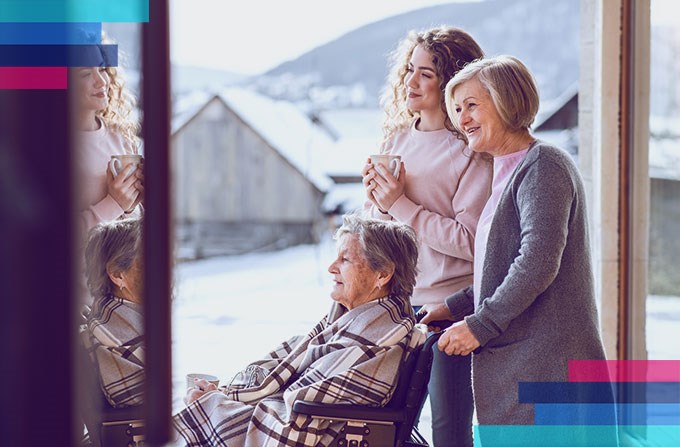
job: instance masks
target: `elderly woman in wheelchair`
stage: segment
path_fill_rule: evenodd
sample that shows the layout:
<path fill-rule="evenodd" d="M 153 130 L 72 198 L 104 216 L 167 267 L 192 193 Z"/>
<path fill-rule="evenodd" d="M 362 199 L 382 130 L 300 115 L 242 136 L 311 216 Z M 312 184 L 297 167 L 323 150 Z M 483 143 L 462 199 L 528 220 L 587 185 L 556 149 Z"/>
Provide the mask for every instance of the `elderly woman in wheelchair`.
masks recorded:
<path fill-rule="evenodd" d="M 86 321 L 81 332 L 82 342 L 92 358 L 99 378 L 99 384 L 107 400 L 112 407 L 117 408 L 142 405 L 143 398 L 144 362 L 142 296 L 142 260 L 141 251 L 142 225 L 140 219 L 122 219 L 96 225 L 90 232 L 85 252 L 85 271 L 88 288 L 93 300 L 91 306 L 85 313 Z"/>
<path fill-rule="evenodd" d="M 415 282 L 418 253 L 416 235 L 407 225 L 346 215 L 335 236 L 337 243 L 337 256 L 328 269 L 335 281 L 330 296 L 334 301 L 328 314 L 305 335 L 294 337 L 284 342 L 263 358 L 250 364 L 234 378 L 228 387 L 220 389 L 204 380 L 197 380 L 195 388 L 188 390 L 185 399 L 187 407 L 173 417 L 173 423 L 188 445 L 270 446 L 287 445 L 310 446 L 329 445 L 342 429 L 342 422 L 316 418 L 294 411 L 293 406 L 296 401 L 381 407 L 388 403 L 396 387 L 400 367 L 424 341 L 425 333 L 417 328 L 409 299 Z"/>

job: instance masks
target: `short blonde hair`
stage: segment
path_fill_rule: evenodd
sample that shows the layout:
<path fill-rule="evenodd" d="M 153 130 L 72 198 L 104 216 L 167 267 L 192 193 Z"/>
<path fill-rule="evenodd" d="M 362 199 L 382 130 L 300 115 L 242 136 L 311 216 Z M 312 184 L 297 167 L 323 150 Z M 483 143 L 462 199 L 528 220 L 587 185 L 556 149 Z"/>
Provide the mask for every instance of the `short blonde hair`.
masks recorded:
<path fill-rule="evenodd" d="M 494 57 L 479 60 L 469 64 L 456 74 L 447 84 L 445 90 L 445 99 L 447 111 L 454 125 L 458 128 L 453 102 L 453 95 L 456 88 L 467 81 L 477 79 L 491 96 L 494 105 L 504 124 L 513 131 L 528 130 L 533 122 L 538 111 L 540 99 L 535 79 L 527 67 L 518 59 L 512 56 L 501 55 Z"/>

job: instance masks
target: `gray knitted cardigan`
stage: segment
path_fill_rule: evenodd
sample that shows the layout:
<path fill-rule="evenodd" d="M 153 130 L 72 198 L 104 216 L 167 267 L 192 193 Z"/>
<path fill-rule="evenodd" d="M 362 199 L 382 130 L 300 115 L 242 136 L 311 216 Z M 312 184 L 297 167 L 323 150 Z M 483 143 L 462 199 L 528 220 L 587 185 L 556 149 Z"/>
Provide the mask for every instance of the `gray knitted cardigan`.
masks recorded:
<path fill-rule="evenodd" d="M 598 328 L 598 316 L 595 302 L 584 189 L 579 171 L 567 153 L 538 140 L 530 148 L 524 160 L 517 166 L 501 196 L 490 227 L 481 280 L 481 303 L 475 311 L 472 287 L 468 287 L 447 298 L 446 303 L 456 320 L 464 319 L 482 346 L 473 354 L 473 387 L 479 424 L 516 424 L 529 425 L 534 423 L 534 405 L 518 403 L 518 382 L 568 381 L 568 359 L 605 359 L 604 351 Z"/>

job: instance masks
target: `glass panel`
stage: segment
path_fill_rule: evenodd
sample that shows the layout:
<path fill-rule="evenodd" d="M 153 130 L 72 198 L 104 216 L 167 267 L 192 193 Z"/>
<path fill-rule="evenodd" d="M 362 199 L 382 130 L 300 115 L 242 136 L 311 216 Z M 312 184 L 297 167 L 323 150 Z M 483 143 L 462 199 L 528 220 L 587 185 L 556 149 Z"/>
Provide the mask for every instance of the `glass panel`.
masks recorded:
<path fill-rule="evenodd" d="M 534 71 L 542 94 L 536 134 L 577 156 L 577 91 L 579 51 L 579 0 L 559 0 L 540 10 L 525 2 L 506 2 L 500 11 L 478 2 L 412 2 L 380 1 L 304 2 L 304 15 L 285 2 L 243 2 L 236 12 L 224 1 L 198 0 L 187 2 L 173 1 L 171 13 L 173 78 L 172 148 L 176 262 L 176 291 L 173 306 L 173 408 L 176 413 L 186 407 L 187 373 L 217 375 L 221 387 L 251 361 L 256 360 L 290 336 L 307 332 L 329 309 L 330 276 L 326 269 L 336 255 L 331 235 L 342 214 L 362 206 L 366 197 L 359 172 L 369 154 L 377 153 L 382 134 L 383 111 L 378 100 L 385 83 L 389 54 L 410 29 L 428 28 L 433 23 L 456 23 L 474 36 L 488 54 L 515 54 Z M 431 406 L 427 402 L 420 418 L 420 431 L 431 441 Z M 531 26 L 508 27 L 507 23 L 527 23 Z M 396 15 L 422 6 L 410 16 Z"/>
<path fill-rule="evenodd" d="M 680 72 L 680 26 L 673 12 L 676 5 L 673 0 L 651 0 L 651 83 L 650 106 L 650 217 L 648 290 L 646 332 L 649 359 L 671 359 L 680 360 L 680 345 L 676 341 L 680 335 L 680 276 L 678 268 L 680 249 L 680 151 L 680 88 L 677 77 Z"/>
<path fill-rule="evenodd" d="M 97 42 L 101 57 L 83 66 L 69 68 L 69 94 L 74 128 L 76 185 L 74 196 L 78 217 L 79 291 L 81 312 L 78 344 L 81 380 L 81 414 L 87 434 L 95 444 L 126 445 L 143 439 L 142 409 L 144 389 L 144 334 L 142 305 L 144 256 L 142 252 L 143 180 L 143 153 L 138 104 L 140 93 L 140 23 L 103 23 L 97 31 Z M 131 423 L 131 433 L 125 433 Z"/>

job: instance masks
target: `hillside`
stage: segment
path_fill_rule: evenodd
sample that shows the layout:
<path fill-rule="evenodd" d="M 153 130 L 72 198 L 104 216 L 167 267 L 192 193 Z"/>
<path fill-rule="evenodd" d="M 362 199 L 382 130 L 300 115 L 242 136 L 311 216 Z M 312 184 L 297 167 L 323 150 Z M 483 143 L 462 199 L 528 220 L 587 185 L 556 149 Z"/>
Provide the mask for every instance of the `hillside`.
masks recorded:
<path fill-rule="evenodd" d="M 343 100 L 357 105 L 373 106 L 384 83 L 389 52 L 393 50 L 399 40 L 411 29 L 422 29 L 444 24 L 461 27 L 472 34 L 488 55 L 512 54 L 524 61 L 535 74 L 544 101 L 555 97 L 578 79 L 579 45 L 579 0 L 488 0 L 474 3 L 456 3 L 434 6 L 398 15 L 361 27 L 306 53 L 294 60 L 281 64 L 258 78 L 259 89 L 268 95 L 297 100 L 329 100 L 351 94 L 353 98 Z"/>

